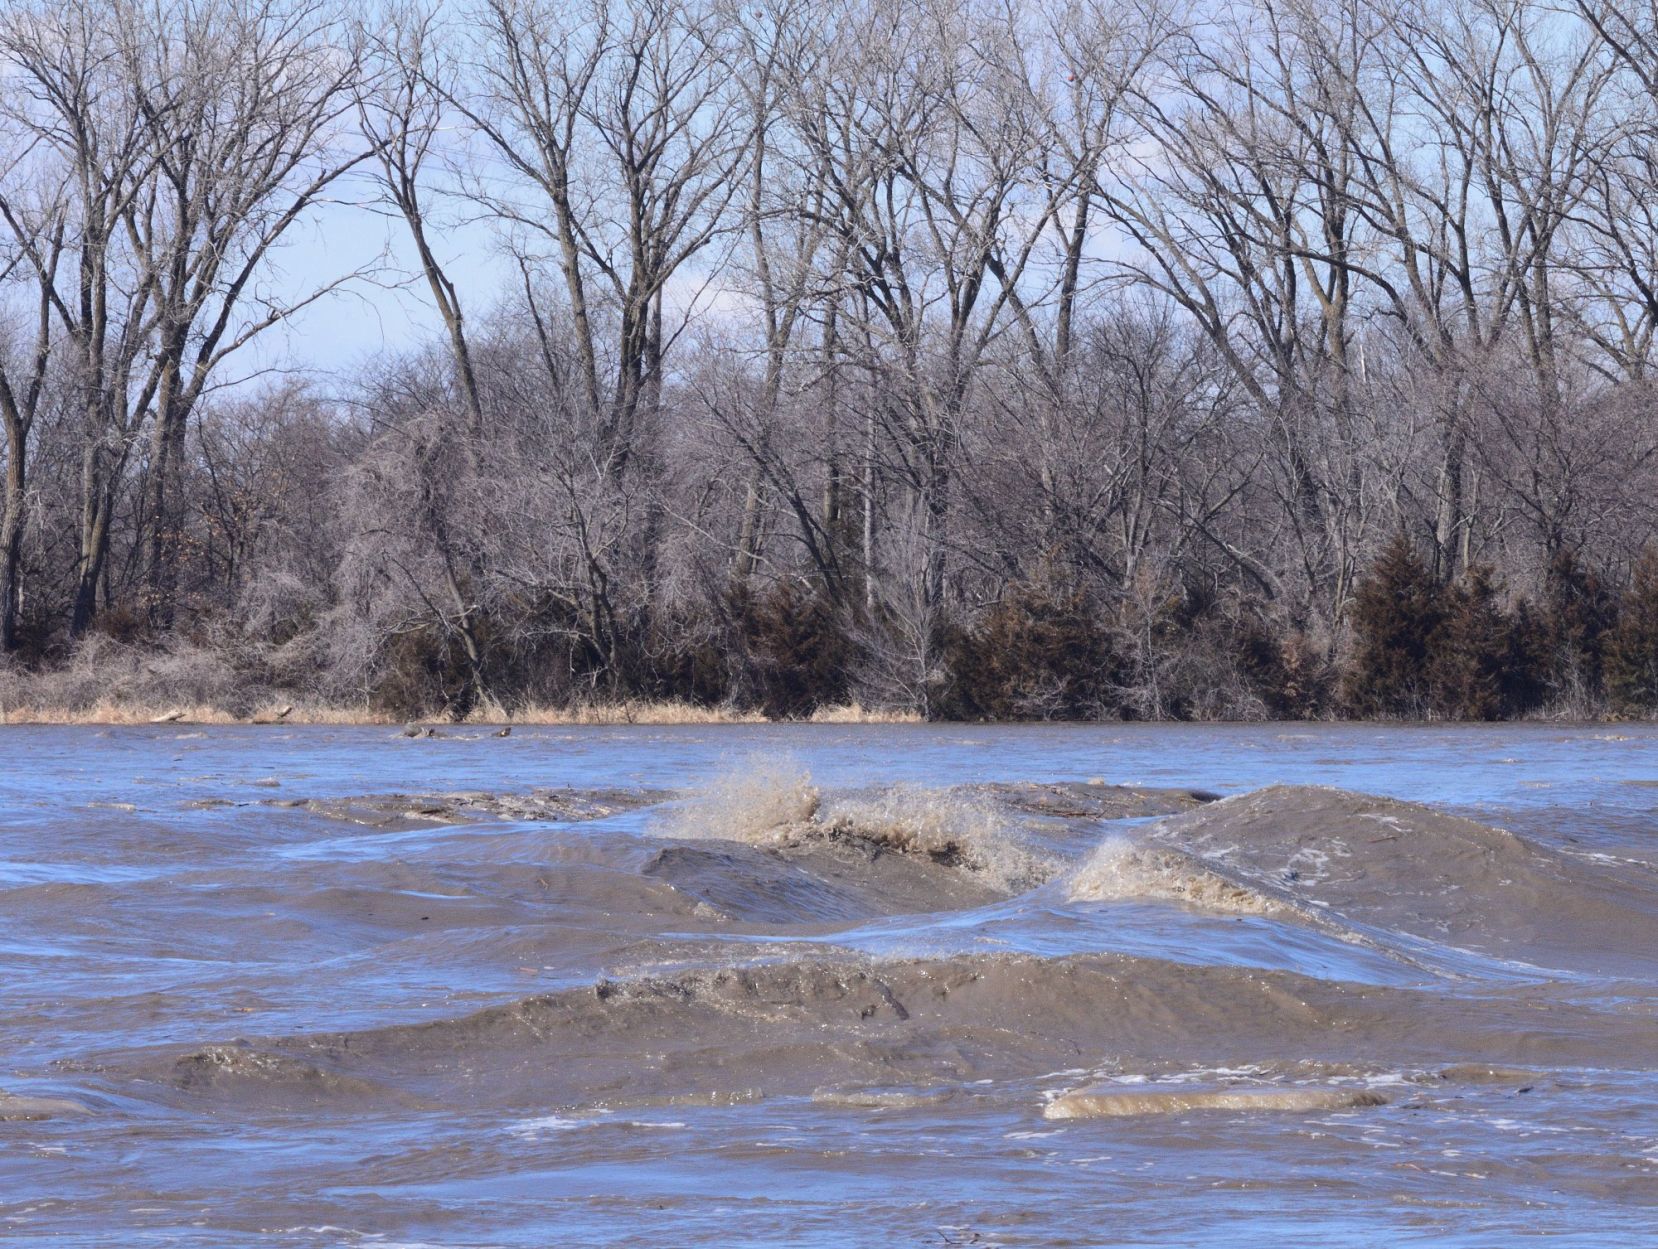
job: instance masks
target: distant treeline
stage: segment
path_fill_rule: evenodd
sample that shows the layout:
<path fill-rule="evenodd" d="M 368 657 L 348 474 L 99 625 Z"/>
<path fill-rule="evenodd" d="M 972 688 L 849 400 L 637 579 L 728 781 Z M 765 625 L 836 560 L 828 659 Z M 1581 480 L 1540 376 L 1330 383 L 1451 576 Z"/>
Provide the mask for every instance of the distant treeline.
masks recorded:
<path fill-rule="evenodd" d="M 1647 715 L 1658 713 L 1658 445 L 1652 377 L 1658 284 L 1658 0 L 1192 1 L 457 0 L 352 6 L 330 0 L 13 0 L 0 16 L 0 466 L 0 702 L 89 704 L 125 680 L 151 698 L 227 706 L 276 693 L 403 716 L 658 699 L 796 715 L 839 704 L 969 718 Z M 431 307 L 431 339 L 329 379 L 307 374 L 303 336 L 291 371 L 249 382 L 244 365 L 313 302 L 394 279 Z M 323 273 L 297 291 L 282 246 L 325 205 L 391 221 L 409 272 Z M 449 228 L 491 226 L 504 289 L 482 298 Z"/>

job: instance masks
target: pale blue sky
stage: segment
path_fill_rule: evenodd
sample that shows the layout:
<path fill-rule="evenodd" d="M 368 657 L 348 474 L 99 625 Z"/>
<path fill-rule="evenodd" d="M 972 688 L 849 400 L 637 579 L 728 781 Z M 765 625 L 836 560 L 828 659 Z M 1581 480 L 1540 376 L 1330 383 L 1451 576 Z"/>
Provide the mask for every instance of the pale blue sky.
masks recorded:
<path fill-rule="evenodd" d="M 358 204 L 335 202 L 324 205 L 290 231 L 267 272 L 267 284 L 288 299 L 298 299 L 335 277 L 361 269 L 379 269 L 376 275 L 352 282 L 300 312 L 288 323 L 270 330 L 224 379 L 256 369 L 285 367 L 327 376 L 349 374 L 368 357 L 412 346 L 438 331 L 439 325 L 423 280 L 418 277 L 403 221 Z M 435 245 L 470 314 L 481 313 L 500 292 L 507 273 L 492 229 L 483 223 L 433 231 Z M 340 189 L 341 198 L 371 193 L 361 181 Z"/>

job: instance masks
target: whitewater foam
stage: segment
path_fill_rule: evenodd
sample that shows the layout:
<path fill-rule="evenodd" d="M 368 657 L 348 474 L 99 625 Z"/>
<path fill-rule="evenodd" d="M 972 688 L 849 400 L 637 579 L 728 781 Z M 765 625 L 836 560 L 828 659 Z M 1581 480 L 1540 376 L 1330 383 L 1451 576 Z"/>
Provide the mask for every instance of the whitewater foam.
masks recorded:
<path fill-rule="evenodd" d="M 785 839 L 785 829 L 811 822 L 820 809 L 821 794 L 808 769 L 788 755 L 760 755 L 748 759 L 709 780 L 651 829 L 659 835 L 690 839 L 715 838 L 764 845 Z"/>
<path fill-rule="evenodd" d="M 669 838 L 730 840 L 778 851 L 798 850 L 818 843 L 853 846 L 872 856 L 895 853 L 974 874 L 1008 893 L 1022 892 L 1046 881 L 1059 869 L 1057 863 L 1031 849 L 1004 811 L 983 795 L 897 784 L 875 792 L 825 797 L 806 769 L 787 757 L 758 757 L 716 778 L 686 800 L 651 830 Z"/>
<path fill-rule="evenodd" d="M 1065 1094 L 1049 1102 L 1043 1109 L 1044 1119 L 1059 1120 L 1178 1114 L 1197 1111 L 1298 1112 L 1305 1113 L 1386 1105 L 1387 1097 L 1370 1089 L 1332 1088 L 1281 1088 L 1243 1087 L 1207 1090 L 1184 1087 L 1159 1090 L 1088 1089 Z"/>
<path fill-rule="evenodd" d="M 954 1098 L 954 1090 L 950 1088 L 882 1087 L 865 1087 L 841 1089 L 827 1088 L 815 1090 L 811 1099 L 814 1104 L 843 1108 L 877 1110 L 904 1110 L 924 1108 L 942 1104 Z"/>
<path fill-rule="evenodd" d="M 984 799 L 950 790 L 898 784 L 877 794 L 837 800 L 825 809 L 817 824 L 829 838 L 860 842 L 873 848 L 926 858 L 933 862 L 983 875 L 1008 892 L 1022 892 L 1046 881 L 1057 871 L 1057 864 L 1032 850 L 1003 813 Z"/>
<path fill-rule="evenodd" d="M 1281 917 L 1300 913 L 1295 907 L 1225 877 L 1181 851 L 1137 846 L 1123 837 L 1103 841 L 1071 878 L 1068 897 L 1073 901 L 1103 902 L 1145 900 L 1174 901 L 1202 909 L 1230 914 Z"/>

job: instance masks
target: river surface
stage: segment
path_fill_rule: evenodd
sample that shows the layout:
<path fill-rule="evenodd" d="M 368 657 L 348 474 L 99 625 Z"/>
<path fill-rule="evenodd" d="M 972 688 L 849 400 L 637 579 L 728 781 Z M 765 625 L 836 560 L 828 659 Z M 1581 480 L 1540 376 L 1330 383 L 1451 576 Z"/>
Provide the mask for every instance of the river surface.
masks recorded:
<path fill-rule="evenodd" d="M 1642 726 L 785 726 L 461 729 L 413 740 L 387 728 L 0 727 L 0 1242 L 93 1245 L 449 1246 L 1466 1245 L 1658 1243 L 1658 729 Z"/>

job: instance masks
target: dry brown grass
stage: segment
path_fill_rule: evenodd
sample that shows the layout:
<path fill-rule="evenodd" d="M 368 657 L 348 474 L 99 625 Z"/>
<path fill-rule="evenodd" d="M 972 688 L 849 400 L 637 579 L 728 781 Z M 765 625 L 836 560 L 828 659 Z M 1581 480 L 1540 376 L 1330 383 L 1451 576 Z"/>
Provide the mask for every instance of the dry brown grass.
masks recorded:
<path fill-rule="evenodd" d="M 341 701 L 316 692 L 305 693 L 275 679 L 258 663 L 239 662 L 232 653 L 179 641 L 162 646 L 142 646 L 97 636 L 84 639 L 66 664 L 41 671 L 0 660 L 0 724 L 139 725 L 149 723 L 212 725 L 248 724 L 383 725 L 402 723 L 404 718 L 357 701 Z M 725 705 L 709 707 L 678 700 L 628 700 L 511 707 L 486 699 L 465 721 L 473 725 L 708 725 L 769 723 L 761 711 Z M 914 713 L 875 710 L 854 704 L 818 710 L 811 721 L 836 724 L 912 722 Z"/>
<path fill-rule="evenodd" d="M 759 712 L 719 706 L 708 707 L 671 700 L 659 701 L 625 700 L 617 703 L 586 703 L 567 706 L 532 706 L 508 711 L 496 705 L 488 704 L 477 709 L 468 721 L 482 724 L 563 725 L 693 725 L 766 723 L 766 717 Z"/>
<path fill-rule="evenodd" d="M 883 710 L 867 708 L 855 702 L 848 704 L 818 708 L 810 717 L 811 723 L 844 724 L 899 724 L 922 723 L 922 717 L 914 710 Z"/>
<path fill-rule="evenodd" d="M 248 714 L 235 714 L 219 706 L 145 703 L 103 699 L 88 706 L 76 707 L 25 704 L 0 707 L 0 724 L 137 725 L 156 723 L 207 725 L 254 724 L 353 725 L 389 725 L 400 721 L 364 706 L 272 702 Z M 640 725 L 661 726 L 686 725 L 761 724 L 774 722 L 759 711 L 726 707 L 706 707 L 682 702 L 630 700 L 618 703 L 582 704 L 565 707 L 536 706 L 509 711 L 492 702 L 477 709 L 465 722 L 477 725 L 575 726 Z M 809 718 L 812 723 L 843 724 L 883 724 L 920 722 L 913 712 L 875 710 L 854 704 L 820 709 Z M 292 708 L 284 715 L 277 714 L 286 706 Z"/>
<path fill-rule="evenodd" d="M 125 725 L 160 723 L 208 725 L 253 724 L 391 724 L 394 720 L 364 707 L 274 704 L 244 715 L 211 705 L 145 704 L 105 699 L 89 706 L 71 707 L 29 704 L 0 707 L 0 724 Z M 292 706 L 286 716 L 277 714 L 284 706 Z"/>
<path fill-rule="evenodd" d="M 469 718 L 470 722 L 537 725 L 685 725 L 760 724 L 778 722 L 757 710 L 721 706 L 709 707 L 677 701 L 648 701 L 630 700 L 618 703 L 584 704 L 567 707 L 536 706 L 508 712 L 497 706 L 486 706 Z M 907 723 L 920 721 L 913 712 L 881 711 L 853 704 L 818 709 L 806 722 L 843 724 L 864 723 Z"/>

